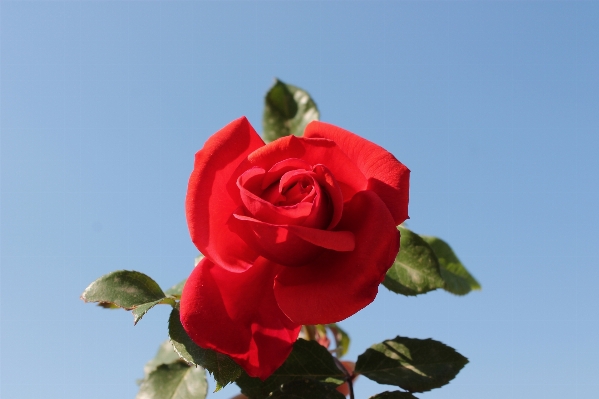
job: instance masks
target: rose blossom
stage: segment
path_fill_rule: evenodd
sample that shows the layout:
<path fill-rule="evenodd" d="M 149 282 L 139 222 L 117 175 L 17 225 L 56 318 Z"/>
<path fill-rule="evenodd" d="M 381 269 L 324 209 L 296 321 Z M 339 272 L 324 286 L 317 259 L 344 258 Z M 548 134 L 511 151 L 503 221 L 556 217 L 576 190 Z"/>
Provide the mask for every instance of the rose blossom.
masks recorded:
<path fill-rule="evenodd" d="M 303 137 L 287 136 L 266 145 L 243 116 L 212 135 L 196 155 L 186 197 L 186 214 L 192 240 L 205 257 L 192 272 L 184 288 L 181 300 L 181 321 L 188 334 L 199 346 L 227 354 L 253 376 L 265 379 L 281 365 L 289 354 L 303 324 L 325 324 L 339 321 L 353 315 L 373 301 L 383 280 L 399 249 L 399 233 L 395 227 L 407 219 L 409 170 L 383 148 L 339 127 L 315 121 L 308 124 Z"/>

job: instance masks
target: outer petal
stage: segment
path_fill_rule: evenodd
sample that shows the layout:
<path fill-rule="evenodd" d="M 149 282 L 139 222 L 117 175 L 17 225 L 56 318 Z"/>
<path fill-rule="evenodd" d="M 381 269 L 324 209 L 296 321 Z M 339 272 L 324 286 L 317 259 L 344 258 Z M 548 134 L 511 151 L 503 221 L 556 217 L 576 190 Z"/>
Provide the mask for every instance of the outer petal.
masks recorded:
<path fill-rule="evenodd" d="M 251 376 L 258 377 L 264 380 L 274 372 L 287 358 L 299 333 L 301 325 L 294 323 L 285 316 L 278 306 L 273 293 L 273 279 L 279 267 L 259 257 L 253 267 L 244 272 L 236 273 L 228 271 L 211 262 L 208 258 L 204 258 L 196 267 L 187 281 L 183 290 L 181 301 L 181 320 L 184 328 L 195 343 L 204 348 L 212 349 L 228 355 L 234 360 Z"/>
<path fill-rule="evenodd" d="M 299 158 L 312 165 L 322 164 L 328 168 L 337 181 L 342 191 L 344 200 L 349 200 L 355 193 L 366 189 L 368 182 L 364 174 L 356 165 L 334 141 L 320 138 L 300 138 L 292 135 L 278 139 L 254 152 L 248 157 L 249 163 L 267 170 L 273 165 L 288 158 Z"/>
<path fill-rule="evenodd" d="M 327 251 L 321 256 L 309 264 L 296 268 L 283 268 L 275 279 L 274 293 L 280 307 L 291 320 L 299 324 L 325 324 L 339 321 L 352 315 L 372 302 L 378 291 L 378 287 L 395 258 L 399 248 L 399 234 L 391 214 L 381 199 L 373 191 L 365 191 L 356 194 L 345 207 L 343 217 L 337 228 L 341 230 L 349 230 L 355 234 L 355 249 L 351 252 L 339 252 Z"/>
<path fill-rule="evenodd" d="M 333 125 L 313 120 L 306 128 L 304 138 L 325 138 L 334 141 L 349 158 L 353 160 L 363 174 L 368 180 L 368 189 L 377 193 L 392 213 L 396 225 L 400 224 L 408 218 L 409 184 L 409 169 L 402 164 L 390 153 L 381 147 L 348 131 Z"/>
<path fill-rule="evenodd" d="M 192 240 L 198 249 L 206 256 L 227 269 L 241 271 L 249 268 L 258 255 L 227 227 L 227 221 L 233 212 L 241 203 L 236 182 L 239 173 L 238 169 L 250 153 L 265 145 L 261 139 L 244 116 L 232 122 L 209 138 L 202 149 L 196 154 L 194 169 L 190 177 L 186 200 L 186 215 Z"/>

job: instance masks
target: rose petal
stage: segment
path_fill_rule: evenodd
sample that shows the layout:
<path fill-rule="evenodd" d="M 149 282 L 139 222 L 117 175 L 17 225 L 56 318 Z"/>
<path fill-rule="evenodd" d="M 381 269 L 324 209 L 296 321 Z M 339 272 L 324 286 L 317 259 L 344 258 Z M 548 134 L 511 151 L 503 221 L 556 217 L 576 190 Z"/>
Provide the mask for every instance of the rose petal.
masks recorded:
<path fill-rule="evenodd" d="M 311 165 L 304 161 L 300 159 L 290 158 L 276 163 L 270 168 L 265 176 L 263 183 L 262 189 L 265 189 L 273 183 L 277 181 L 287 172 L 292 170 L 301 169 L 308 171 L 312 169 Z"/>
<path fill-rule="evenodd" d="M 197 345 L 229 355 L 235 361 L 251 376 L 258 377 L 264 380 L 274 372 L 287 358 L 299 333 L 301 326 L 290 321 L 279 308 L 274 297 L 273 288 L 273 279 L 279 267 L 261 258 L 256 261 L 253 267 L 244 272 L 236 273 L 228 271 L 211 262 L 208 258 L 204 258 L 195 268 L 185 284 L 180 304 L 182 324 L 188 334 Z"/>
<path fill-rule="evenodd" d="M 341 219 L 343 211 L 343 195 L 338 183 L 335 178 L 326 166 L 319 164 L 314 166 L 314 173 L 316 174 L 316 178 L 319 183 L 321 188 L 326 190 L 328 197 L 331 214 L 328 229 L 331 229 L 335 227 Z"/>
<path fill-rule="evenodd" d="M 331 231 L 292 225 L 277 225 L 266 223 L 234 212 L 230 222 L 233 228 L 247 243 L 258 251 L 260 255 L 274 262 L 287 266 L 301 266 L 317 257 L 325 250 L 340 251 L 352 251 L 355 246 L 354 234 L 347 231 Z"/>
<path fill-rule="evenodd" d="M 209 138 L 202 149 L 196 153 L 194 169 L 190 177 L 186 200 L 186 214 L 191 238 L 198 249 L 206 256 L 227 269 L 241 271 L 247 269 L 257 257 L 257 253 L 227 227 L 227 221 L 233 212 L 241 203 L 236 182 L 238 175 L 237 170 L 249 154 L 265 145 L 244 116 L 232 122 Z"/>
<path fill-rule="evenodd" d="M 286 228 L 298 237 L 310 243 L 330 250 L 342 252 L 353 251 L 355 248 L 355 237 L 353 233 L 349 231 L 333 231 L 317 229 L 301 226 L 290 225 Z"/>
<path fill-rule="evenodd" d="M 317 186 L 315 180 L 315 173 L 301 169 L 286 172 L 280 179 L 279 184 L 280 202 L 283 204 L 292 204 L 302 202 L 312 202 L 316 194 Z"/>
<path fill-rule="evenodd" d="M 302 197 L 302 203 L 307 202 L 311 204 L 311 212 L 302 223 L 293 223 L 293 225 L 299 225 L 312 228 L 323 229 L 327 229 L 331 224 L 333 209 L 330 197 L 328 194 L 329 187 L 325 186 L 321 187 L 320 181 L 326 184 L 326 178 L 311 171 L 296 170 L 298 171 L 290 171 L 284 174 L 280 180 L 279 189 L 282 194 L 287 199 L 293 201 L 294 195 L 298 197 Z M 301 185 L 301 181 L 309 180 L 310 191 L 307 194 L 297 187 Z M 291 190 L 286 191 L 290 186 L 294 186 Z"/>
<path fill-rule="evenodd" d="M 279 162 L 289 158 L 298 158 L 313 166 L 319 164 L 325 165 L 335 177 L 342 191 L 344 201 L 348 201 L 355 193 L 366 189 L 368 182 L 365 176 L 351 159 L 331 140 L 319 138 L 301 138 L 292 135 L 278 139 L 248 155 L 248 159 L 252 166 L 256 166 L 266 169 Z"/>
<path fill-rule="evenodd" d="M 368 180 L 368 189 L 377 193 L 391 211 L 396 225 L 400 224 L 408 218 L 409 184 L 409 169 L 402 164 L 390 153 L 381 147 L 348 131 L 333 125 L 313 120 L 305 129 L 304 137 L 311 138 L 323 138 L 333 140 L 346 155 L 353 161 Z"/>
<path fill-rule="evenodd" d="M 255 167 L 248 170 L 241 175 L 237 181 L 237 185 L 240 191 L 241 200 L 249 214 L 255 218 L 269 223 L 280 224 L 302 224 L 312 212 L 313 204 L 304 202 L 288 206 L 276 206 L 259 196 L 262 190 L 262 182 L 265 177 L 266 173 L 263 169 Z"/>
<path fill-rule="evenodd" d="M 293 321 L 299 324 L 323 324 L 337 322 L 354 314 L 372 302 L 378 291 L 378 287 L 396 256 L 399 246 L 399 234 L 392 216 L 384 202 L 373 191 L 365 191 L 356 194 L 350 202 L 346 203 L 342 219 L 336 228 L 353 232 L 355 236 L 355 249 L 351 252 L 337 252 L 327 251 L 310 263 L 298 268 L 282 268 L 275 279 L 275 296 L 283 312 Z"/>

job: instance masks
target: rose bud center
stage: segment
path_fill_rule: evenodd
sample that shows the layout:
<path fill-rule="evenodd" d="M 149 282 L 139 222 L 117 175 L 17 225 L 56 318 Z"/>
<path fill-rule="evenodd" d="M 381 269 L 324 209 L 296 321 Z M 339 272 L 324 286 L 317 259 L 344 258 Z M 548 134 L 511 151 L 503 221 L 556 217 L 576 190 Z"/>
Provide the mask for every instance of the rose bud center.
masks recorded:
<path fill-rule="evenodd" d="M 293 205 L 297 203 L 311 201 L 315 196 L 314 182 L 313 178 L 305 175 L 299 175 L 293 180 L 286 181 L 285 187 L 281 184 L 279 197 L 272 203 L 277 206 Z"/>
<path fill-rule="evenodd" d="M 300 159 L 287 159 L 272 166 L 268 171 L 259 167 L 254 167 L 247 170 L 238 178 L 237 185 L 243 205 L 236 209 L 232 216 L 231 227 L 242 239 L 262 256 L 279 264 L 290 266 L 300 266 L 312 260 L 326 250 L 343 251 L 352 250 L 354 245 L 353 235 L 348 232 L 336 232 L 332 230 L 340 220 L 343 209 L 343 199 L 341 191 L 334 177 L 324 165 L 311 165 Z"/>

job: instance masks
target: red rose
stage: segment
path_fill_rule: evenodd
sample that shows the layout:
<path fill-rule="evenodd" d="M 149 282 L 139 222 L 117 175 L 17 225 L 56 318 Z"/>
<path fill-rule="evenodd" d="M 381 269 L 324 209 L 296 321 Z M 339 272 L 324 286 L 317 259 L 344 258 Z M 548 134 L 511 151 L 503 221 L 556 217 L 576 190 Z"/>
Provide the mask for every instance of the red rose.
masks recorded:
<path fill-rule="evenodd" d="M 181 300 L 181 321 L 188 334 L 199 346 L 230 355 L 250 375 L 265 379 L 281 365 L 289 354 L 303 324 L 322 324 L 336 322 L 351 316 L 372 302 L 399 249 L 399 234 L 395 226 L 407 219 L 409 170 L 384 149 L 339 127 L 315 121 L 308 125 L 302 138 L 287 136 L 265 145 L 244 116 L 234 121 L 212 136 L 196 155 L 194 169 L 190 178 L 186 202 L 186 214 L 192 240 L 205 257 L 192 272 L 184 288 Z"/>

